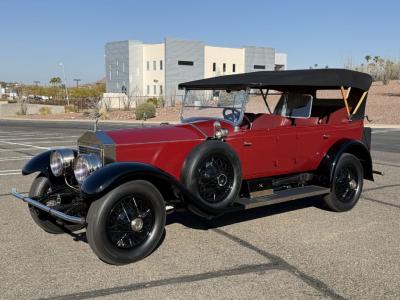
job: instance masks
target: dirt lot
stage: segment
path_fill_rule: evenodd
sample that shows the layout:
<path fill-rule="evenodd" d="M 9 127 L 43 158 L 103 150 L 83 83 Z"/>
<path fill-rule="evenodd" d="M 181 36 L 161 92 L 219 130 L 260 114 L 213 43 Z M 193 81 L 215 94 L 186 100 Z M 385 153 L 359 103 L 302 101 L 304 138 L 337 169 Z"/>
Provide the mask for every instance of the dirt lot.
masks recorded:
<path fill-rule="evenodd" d="M 381 83 L 383 82 L 374 82 L 369 92 L 366 113 L 372 121 L 373 124 L 400 124 L 400 80 L 393 80 L 386 86 Z M 180 106 L 175 107 L 159 108 L 158 107 L 156 117 L 150 120 L 155 122 L 168 121 L 179 121 L 179 116 Z M 19 117 L 17 118 L 38 119 L 73 119 L 77 120 L 90 118 L 82 113 L 69 113 L 67 114 L 37 115 Z M 136 120 L 133 111 L 111 111 L 104 117 L 109 120 Z M 265 107 L 260 98 L 257 104 L 247 107 L 250 111 L 265 110 Z M 271 102 L 273 103 L 276 97 L 272 96 Z M 338 91 L 336 96 L 340 97 Z"/>

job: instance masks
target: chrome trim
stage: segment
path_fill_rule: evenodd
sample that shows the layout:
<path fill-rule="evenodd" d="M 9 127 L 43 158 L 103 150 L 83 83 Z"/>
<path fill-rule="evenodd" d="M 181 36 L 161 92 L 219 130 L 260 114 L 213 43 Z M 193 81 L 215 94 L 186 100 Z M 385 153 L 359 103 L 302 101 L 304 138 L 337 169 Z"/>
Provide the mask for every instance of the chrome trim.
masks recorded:
<path fill-rule="evenodd" d="M 21 194 L 17 193 L 16 188 L 12 188 L 11 194 L 15 197 L 39 209 L 48 213 L 53 216 L 72 223 L 81 224 L 86 224 L 86 220 L 84 217 L 80 217 L 68 215 L 64 213 L 51 208 L 43 204 L 38 201 L 32 199 Z"/>

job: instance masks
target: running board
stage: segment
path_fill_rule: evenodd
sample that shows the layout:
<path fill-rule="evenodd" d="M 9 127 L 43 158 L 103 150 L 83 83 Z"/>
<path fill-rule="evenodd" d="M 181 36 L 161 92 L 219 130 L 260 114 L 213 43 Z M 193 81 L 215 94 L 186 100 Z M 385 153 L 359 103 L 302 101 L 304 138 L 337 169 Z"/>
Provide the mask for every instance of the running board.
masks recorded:
<path fill-rule="evenodd" d="M 249 209 L 269 205 L 290 201 L 308 197 L 316 196 L 326 194 L 330 192 L 329 188 L 312 185 L 307 186 L 299 187 L 276 191 L 271 195 L 262 196 L 250 199 L 248 198 L 241 198 L 235 201 L 235 204 L 241 207 L 241 209 Z"/>

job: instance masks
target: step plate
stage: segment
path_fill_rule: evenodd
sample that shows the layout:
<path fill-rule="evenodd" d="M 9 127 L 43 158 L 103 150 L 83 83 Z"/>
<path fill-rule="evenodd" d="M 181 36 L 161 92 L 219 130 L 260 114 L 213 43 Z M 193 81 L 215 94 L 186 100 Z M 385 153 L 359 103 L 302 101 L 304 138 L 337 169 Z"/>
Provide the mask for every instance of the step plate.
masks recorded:
<path fill-rule="evenodd" d="M 329 188 L 311 185 L 307 186 L 294 188 L 279 191 L 275 191 L 273 195 L 264 196 L 251 199 L 247 198 L 241 198 L 234 202 L 244 209 L 249 209 L 262 206 L 270 205 L 278 203 L 290 201 L 299 199 L 309 197 L 326 194 L 330 192 Z"/>

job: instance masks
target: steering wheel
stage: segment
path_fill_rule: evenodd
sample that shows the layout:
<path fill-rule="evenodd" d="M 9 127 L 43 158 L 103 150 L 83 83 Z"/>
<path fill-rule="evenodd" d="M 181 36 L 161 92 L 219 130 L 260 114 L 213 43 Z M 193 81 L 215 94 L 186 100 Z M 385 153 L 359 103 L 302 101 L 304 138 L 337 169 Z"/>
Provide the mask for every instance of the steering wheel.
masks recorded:
<path fill-rule="evenodd" d="M 236 122 L 240 117 L 241 111 L 237 109 L 233 108 L 224 108 L 223 111 L 223 115 L 224 119 L 228 120 L 232 122 Z M 251 122 L 249 118 L 244 114 L 243 115 L 243 120 L 241 126 L 247 126 L 247 129 L 250 129 L 251 125 Z"/>
<path fill-rule="evenodd" d="M 225 119 L 232 122 L 237 122 L 235 121 L 239 120 L 241 112 L 240 111 L 240 110 L 233 108 L 224 108 L 222 113 L 223 113 L 224 120 Z"/>

